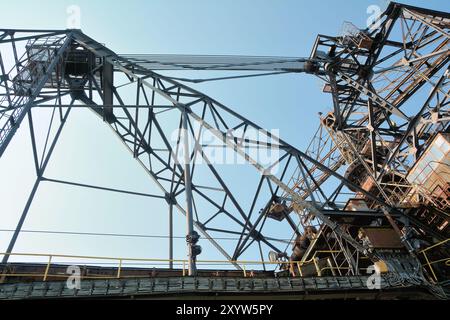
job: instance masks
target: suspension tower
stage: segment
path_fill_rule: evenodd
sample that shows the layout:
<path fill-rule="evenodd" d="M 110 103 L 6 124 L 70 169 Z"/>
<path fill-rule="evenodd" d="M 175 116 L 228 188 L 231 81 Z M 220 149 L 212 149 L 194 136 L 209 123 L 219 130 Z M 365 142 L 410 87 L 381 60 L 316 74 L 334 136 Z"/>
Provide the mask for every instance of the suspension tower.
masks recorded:
<path fill-rule="evenodd" d="M 46 178 L 45 170 L 72 108 L 82 104 L 100 118 L 99 125 L 108 125 L 160 191 L 154 200 L 166 202 L 171 220 L 175 210 L 186 219 L 187 264 L 182 271 L 173 268 L 173 245 L 169 251 L 169 269 L 160 271 L 165 277 L 145 280 L 154 284 L 142 296 L 152 296 L 156 281 L 179 281 L 180 288 L 171 292 L 209 292 L 232 294 L 243 290 L 251 294 L 298 294 L 313 289 L 320 297 L 335 296 L 350 290 L 373 297 L 382 290 L 395 297 L 404 295 L 448 298 L 449 263 L 450 163 L 449 100 L 450 14 L 391 2 L 381 17 L 377 28 L 360 29 L 347 22 L 339 36 L 318 35 L 310 56 L 303 58 L 268 57 L 118 54 L 78 30 L 0 30 L 0 158 L 22 123 L 28 121 L 36 179 L 2 260 L 4 298 L 13 298 L 22 278 L 7 275 L 30 274 L 29 266 L 8 262 L 39 186 L 43 182 L 69 184 L 75 183 Z M 220 80 L 283 73 L 304 73 L 322 79 L 324 93 L 329 94 L 332 107 L 328 114 L 321 114 L 319 126 L 308 148 L 302 151 L 212 98 L 190 87 L 188 83 L 204 81 L 163 75 L 165 70 L 248 71 L 248 75 L 230 76 L 209 80 Z M 260 181 L 245 194 L 232 192 L 242 181 L 228 181 L 211 157 L 217 149 L 231 151 L 246 162 Z M 201 269 L 199 239 L 208 240 L 236 271 Z M 33 113 L 50 106 L 53 113 L 45 148 L 40 155 L 33 127 Z M 54 286 L 63 286 L 51 274 L 63 268 L 50 263 L 45 266 L 33 266 L 35 283 L 42 283 L 40 269 L 46 282 L 50 277 Z M 120 285 L 126 285 L 122 275 L 140 275 L 141 271 L 120 268 L 103 270 Z M 366 270 L 372 267 L 381 280 L 380 288 L 370 291 Z M 237 236 L 232 246 L 224 246 L 215 238 L 224 234 Z M 274 227 L 292 240 L 286 248 L 280 247 L 281 237 L 273 234 Z M 263 163 L 254 151 L 277 154 Z M 257 263 L 261 270 L 249 276 L 248 266 Z M 227 278 L 238 281 L 227 288 Z M 96 285 L 94 280 L 86 278 L 86 285 Z M 122 289 L 110 295 L 127 295 Z M 101 188 L 78 183 L 77 187 Z M 241 259 L 254 254 L 250 263 Z M 30 283 L 27 292 L 34 292 Z M 205 142 L 205 133 L 211 138 Z"/>

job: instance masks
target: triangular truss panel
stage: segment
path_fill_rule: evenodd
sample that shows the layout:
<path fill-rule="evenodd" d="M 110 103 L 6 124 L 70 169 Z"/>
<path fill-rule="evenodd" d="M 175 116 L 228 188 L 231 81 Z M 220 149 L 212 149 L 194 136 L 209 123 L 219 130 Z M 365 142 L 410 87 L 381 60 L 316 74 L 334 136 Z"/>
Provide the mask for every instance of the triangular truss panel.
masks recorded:
<path fill-rule="evenodd" d="M 403 280 L 424 281 L 420 260 L 420 243 L 444 244 L 449 235 L 448 169 L 438 164 L 448 162 L 449 128 L 449 14 L 392 3 L 383 14 L 378 28 L 359 29 L 347 22 L 340 36 L 319 35 L 309 58 L 206 56 L 119 55 L 77 30 L 54 31 L 0 30 L 1 65 L 0 136 L 0 156 L 4 153 L 16 130 L 26 118 L 33 125 L 32 112 L 35 108 L 52 106 L 51 126 L 43 149 L 33 142 L 37 179 L 29 199 L 31 203 L 59 135 L 73 106 L 82 105 L 92 110 L 112 130 L 158 188 L 160 200 L 166 201 L 168 208 L 186 215 L 188 227 L 187 238 L 190 259 L 193 264 L 200 253 L 197 232 L 238 269 L 240 259 L 258 260 L 266 267 L 295 275 L 303 271 L 293 263 L 314 262 L 318 270 L 335 275 L 356 275 L 373 263 L 384 263 L 397 272 Z M 208 70 L 314 74 L 325 82 L 324 91 L 331 94 L 333 110 L 322 116 L 320 126 L 306 151 L 302 151 L 212 98 L 190 87 L 189 80 L 159 74 L 154 70 Z M 427 166 L 438 176 L 432 186 L 419 179 Z M 7 252 L 11 252 L 28 210 L 26 206 Z M 442 154 L 440 161 L 425 161 L 435 146 Z M 223 236 L 231 236 L 235 239 L 225 244 L 218 240 Z M 268 255 L 273 265 L 265 266 Z M 209 80 L 225 80 L 233 76 Z"/>

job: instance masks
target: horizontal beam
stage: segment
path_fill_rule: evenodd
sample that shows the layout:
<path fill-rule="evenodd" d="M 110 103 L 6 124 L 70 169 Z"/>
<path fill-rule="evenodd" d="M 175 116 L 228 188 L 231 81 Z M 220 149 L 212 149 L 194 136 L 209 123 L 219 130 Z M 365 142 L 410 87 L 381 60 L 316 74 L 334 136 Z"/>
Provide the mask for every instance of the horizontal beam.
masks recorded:
<path fill-rule="evenodd" d="M 44 181 L 75 186 L 89 188 L 101 190 L 128 194 L 155 198 L 165 199 L 165 197 L 163 196 L 155 195 L 144 193 L 130 191 L 118 189 L 98 186 L 67 181 L 48 178 L 42 177 L 40 181 Z"/>
<path fill-rule="evenodd" d="M 309 60 L 308 58 L 285 57 L 251 56 L 215 55 L 189 55 L 167 54 L 121 54 L 120 57 L 125 59 L 142 67 L 152 70 L 214 70 L 253 71 L 294 71 L 301 72 L 305 70 L 305 62 Z"/>

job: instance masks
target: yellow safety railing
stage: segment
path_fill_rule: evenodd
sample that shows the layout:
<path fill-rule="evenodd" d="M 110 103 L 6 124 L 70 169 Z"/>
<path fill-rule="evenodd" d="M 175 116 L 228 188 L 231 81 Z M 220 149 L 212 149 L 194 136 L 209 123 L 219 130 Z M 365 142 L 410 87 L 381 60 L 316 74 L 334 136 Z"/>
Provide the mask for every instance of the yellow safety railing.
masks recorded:
<path fill-rule="evenodd" d="M 441 246 L 450 241 L 450 238 L 430 246 L 420 251 L 419 253 L 423 254 L 424 258 L 426 262 L 423 266 L 428 266 L 429 269 L 432 275 L 435 282 L 438 282 L 438 278 L 434 270 L 433 265 L 434 264 L 445 261 L 445 266 L 450 266 L 450 257 L 445 258 L 436 260 L 434 261 L 430 261 L 427 252 L 437 247 Z"/>
<path fill-rule="evenodd" d="M 308 260 L 304 261 L 289 261 L 285 263 L 290 263 L 290 268 L 291 274 L 295 276 L 295 274 L 293 270 L 293 267 L 295 264 L 300 275 L 301 276 L 303 276 L 303 273 L 301 269 L 302 266 L 313 263 L 315 267 L 317 275 L 317 276 L 321 276 L 322 274 L 322 270 L 319 265 L 318 261 L 317 254 L 322 253 L 339 253 L 342 251 L 338 250 L 319 250 L 314 252 L 313 256 Z M 333 268 L 338 268 L 338 271 L 340 267 L 330 267 Z"/>
<path fill-rule="evenodd" d="M 81 259 L 84 261 L 74 261 L 73 265 L 91 265 L 94 267 L 99 265 L 98 260 L 109 261 L 114 261 L 113 266 L 117 266 L 117 273 L 114 275 L 83 275 L 82 278 L 89 279 L 127 278 L 127 276 L 122 275 L 123 267 L 125 263 L 131 264 L 136 263 L 170 263 L 182 266 L 182 275 L 186 277 L 187 271 L 188 260 L 184 259 L 168 259 L 146 258 L 123 258 L 99 256 L 66 255 L 56 254 L 21 253 L 0 253 L 0 256 L 8 255 L 15 256 L 40 258 L 47 258 L 47 262 L 43 273 L 8 273 L 6 267 L 0 275 L 0 279 L 7 277 L 20 277 L 24 276 L 35 277 L 42 277 L 42 281 L 47 281 L 49 277 L 56 277 L 67 278 L 70 274 L 51 274 L 50 271 L 52 266 L 52 262 L 62 264 L 61 262 L 54 261 L 58 258 L 73 259 Z M 294 267 L 295 265 L 299 275 L 303 276 L 302 266 L 314 264 L 317 276 L 321 276 L 324 270 L 328 269 L 332 270 L 337 269 L 349 269 L 344 267 L 334 267 L 330 266 L 326 268 L 320 268 L 317 256 L 320 253 L 338 253 L 341 251 L 333 250 L 320 250 L 315 252 L 311 259 L 304 261 L 250 261 L 208 260 L 197 260 L 197 265 L 228 264 L 240 265 L 244 277 L 248 276 L 250 270 L 249 266 L 260 265 L 264 265 L 287 266 L 284 270 L 289 270 L 291 274 L 295 276 Z M 97 259 L 97 265 L 92 261 Z M 138 277 L 133 274 L 133 278 Z M 92 260 L 88 263 L 86 260 Z M 39 263 L 34 260 L 33 263 Z M 66 261 L 64 264 L 68 264 Z"/>
<path fill-rule="evenodd" d="M 60 258 L 79 260 L 80 259 L 84 261 L 74 261 L 73 265 L 90 265 L 94 267 L 99 266 L 98 260 L 108 261 L 113 261 L 112 267 L 117 266 L 117 273 L 114 275 L 82 275 L 82 278 L 89 279 L 106 279 L 115 278 L 140 277 L 135 275 L 123 275 L 124 264 L 143 263 L 153 264 L 158 263 L 170 263 L 181 266 L 181 271 L 183 276 L 187 276 L 187 271 L 188 259 L 172 259 L 144 258 L 123 258 L 99 256 L 66 255 L 58 254 L 20 253 L 0 253 L 0 257 L 4 255 L 41 258 L 46 258 L 47 262 L 45 266 L 44 273 L 9 273 L 6 267 L 0 275 L 0 280 L 6 277 L 21 277 L 25 276 L 34 277 L 42 277 L 42 281 L 47 281 L 49 277 L 56 278 L 66 278 L 71 275 L 65 274 L 51 274 L 50 271 L 53 263 L 63 264 L 60 262 L 55 262 L 55 259 Z M 333 266 L 328 256 L 327 262 L 328 266 L 320 266 L 318 254 L 336 254 L 342 252 L 339 250 L 319 250 L 314 252 L 313 256 L 309 259 L 305 261 L 254 261 L 204 260 L 197 260 L 197 265 L 211 265 L 215 264 L 228 265 L 234 264 L 241 266 L 241 271 L 244 277 L 248 277 L 254 270 L 249 266 L 273 265 L 287 271 L 293 276 L 299 275 L 303 277 L 305 271 L 301 269 L 308 265 L 313 265 L 315 269 L 315 275 L 321 277 L 325 271 L 330 270 L 334 276 L 336 269 L 340 275 L 342 270 L 349 271 L 349 266 Z M 450 239 L 447 239 L 420 251 L 426 261 L 422 266 L 427 266 L 436 282 L 438 281 L 433 265 L 444 261 L 446 266 L 450 266 L 450 257 L 432 261 L 430 260 L 427 252 L 450 241 Z M 97 264 L 92 261 L 97 259 Z M 89 263 L 85 260 L 91 260 Z M 262 271 L 261 268 L 256 271 Z"/>

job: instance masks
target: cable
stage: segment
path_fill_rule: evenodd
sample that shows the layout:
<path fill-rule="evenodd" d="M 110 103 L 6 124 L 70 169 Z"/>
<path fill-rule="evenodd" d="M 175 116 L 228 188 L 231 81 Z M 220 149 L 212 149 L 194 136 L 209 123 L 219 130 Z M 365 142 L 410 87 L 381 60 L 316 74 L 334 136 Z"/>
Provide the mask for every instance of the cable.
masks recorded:
<path fill-rule="evenodd" d="M 166 239 L 171 238 L 167 235 L 156 235 L 134 234 L 107 233 L 84 232 L 64 231 L 40 230 L 22 230 L 19 232 L 29 233 L 52 234 L 75 235 L 98 236 L 126 237 L 145 238 L 153 238 Z M 212 239 L 217 240 L 240 240 L 236 237 L 211 237 Z M 270 239 L 268 240 L 283 242 L 289 242 L 289 239 Z M 15 230 L 11 229 L 0 229 L 0 232 L 15 232 Z M 186 236 L 173 236 L 174 239 L 186 239 Z"/>

